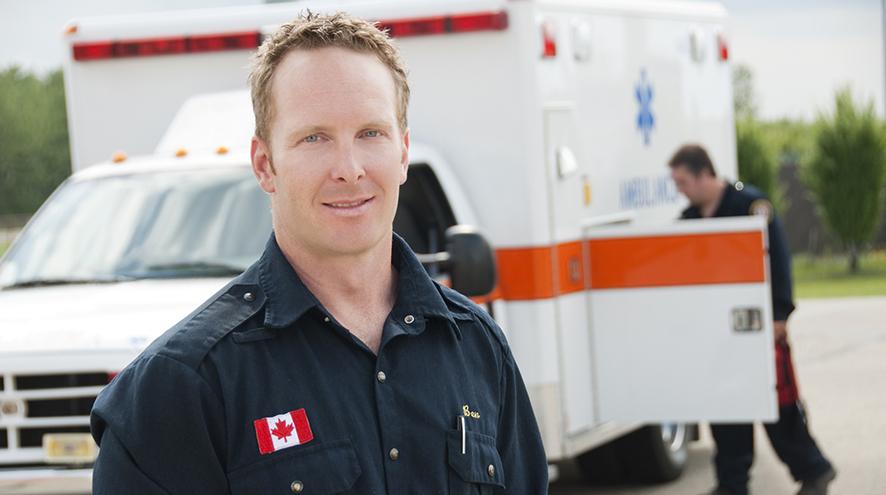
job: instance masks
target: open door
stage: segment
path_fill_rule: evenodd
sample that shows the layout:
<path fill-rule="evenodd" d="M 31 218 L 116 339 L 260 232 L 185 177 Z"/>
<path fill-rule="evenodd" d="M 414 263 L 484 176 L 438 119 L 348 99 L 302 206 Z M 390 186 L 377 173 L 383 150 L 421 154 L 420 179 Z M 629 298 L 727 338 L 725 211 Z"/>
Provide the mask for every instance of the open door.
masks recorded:
<path fill-rule="evenodd" d="M 590 276 L 589 307 L 593 348 L 593 366 L 596 377 L 595 401 L 601 421 L 673 422 L 773 420 L 777 418 L 771 302 L 765 219 L 758 217 L 729 218 L 680 221 L 672 225 L 652 227 L 635 226 L 590 228 L 585 231 Z"/>

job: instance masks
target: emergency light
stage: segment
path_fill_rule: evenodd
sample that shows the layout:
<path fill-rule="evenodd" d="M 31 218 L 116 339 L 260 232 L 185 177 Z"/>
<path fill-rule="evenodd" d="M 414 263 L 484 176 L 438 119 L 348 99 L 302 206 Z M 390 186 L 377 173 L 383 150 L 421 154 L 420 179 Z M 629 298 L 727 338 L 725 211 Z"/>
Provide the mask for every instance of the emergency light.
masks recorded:
<path fill-rule="evenodd" d="M 115 40 L 73 43 L 73 58 L 77 61 L 86 61 L 127 57 L 138 57 L 206 52 L 255 49 L 261 44 L 262 36 L 260 31 L 243 32 L 127 40 Z M 500 31 L 508 28 L 508 16 L 506 11 L 497 11 L 396 20 L 378 21 L 379 28 L 387 30 L 390 36 L 397 37 L 487 31 Z M 77 31 L 74 25 L 70 35 Z"/>

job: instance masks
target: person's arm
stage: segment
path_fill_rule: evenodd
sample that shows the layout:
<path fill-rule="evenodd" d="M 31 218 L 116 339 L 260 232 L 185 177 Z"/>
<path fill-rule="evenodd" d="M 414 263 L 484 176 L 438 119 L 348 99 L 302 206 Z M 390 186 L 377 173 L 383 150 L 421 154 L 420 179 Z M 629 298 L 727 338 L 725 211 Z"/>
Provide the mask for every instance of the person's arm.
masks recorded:
<path fill-rule="evenodd" d="M 776 340 L 784 340 L 787 336 L 787 319 L 795 308 L 793 298 L 791 268 L 791 259 L 784 231 L 778 218 L 774 217 L 769 223 L 768 231 L 769 235 L 769 251 L 773 310 L 774 332 Z"/>
<path fill-rule="evenodd" d="M 92 412 L 91 421 L 92 433 L 100 448 L 93 475 L 93 494 L 223 494 L 229 491 L 223 465 L 225 437 L 223 406 L 214 392 L 197 372 L 177 360 L 159 354 L 141 358 L 127 368 L 99 395 Z"/>
<path fill-rule="evenodd" d="M 498 489 L 495 493 L 513 495 L 519 494 L 532 495 L 542 495 L 548 493 L 548 474 L 547 461 L 538 427 L 523 380 L 509 349 L 505 347 L 506 351 L 504 358 L 502 377 L 503 397 L 497 437 L 497 447 L 501 456 L 504 470 L 506 490 Z"/>

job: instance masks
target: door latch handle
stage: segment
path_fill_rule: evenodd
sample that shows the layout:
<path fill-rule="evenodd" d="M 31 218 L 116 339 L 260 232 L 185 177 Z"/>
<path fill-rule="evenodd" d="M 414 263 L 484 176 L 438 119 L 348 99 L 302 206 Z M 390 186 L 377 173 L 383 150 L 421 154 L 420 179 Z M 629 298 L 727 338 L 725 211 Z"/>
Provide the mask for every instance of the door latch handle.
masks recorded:
<path fill-rule="evenodd" d="M 763 327 L 762 310 L 758 307 L 744 307 L 742 308 L 733 308 L 731 316 L 733 331 L 742 333 L 762 331 Z"/>

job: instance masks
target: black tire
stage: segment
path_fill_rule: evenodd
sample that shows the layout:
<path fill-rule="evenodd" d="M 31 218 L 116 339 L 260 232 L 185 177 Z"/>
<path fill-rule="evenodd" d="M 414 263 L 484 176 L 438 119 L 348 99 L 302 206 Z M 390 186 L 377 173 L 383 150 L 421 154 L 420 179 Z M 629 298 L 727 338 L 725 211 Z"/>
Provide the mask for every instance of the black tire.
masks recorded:
<path fill-rule="evenodd" d="M 687 449 L 691 433 L 686 425 L 679 424 L 646 426 L 578 457 L 577 464 L 584 477 L 592 482 L 599 483 L 639 482 L 646 483 L 655 483 L 672 481 L 681 475 L 686 464 L 688 453 Z"/>
<path fill-rule="evenodd" d="M 651 483 L 672 481 L 678 478 L 684 470 L 688 456 L 689 431 L 685 425 L 678 424 L 646 426 L 624 437 L 622 447 L 622 458 L 630 465 L 631 480 Z"/>
<path fill-rule="evenodd" d="M 618 440 L 615 440 L 580 455 L 576 459 L 576 464 L 584 479 L 595 484 L 610 484 L 622 482 L 628 477 L 627 467 L 622 460 L 617 448 Z"/>

